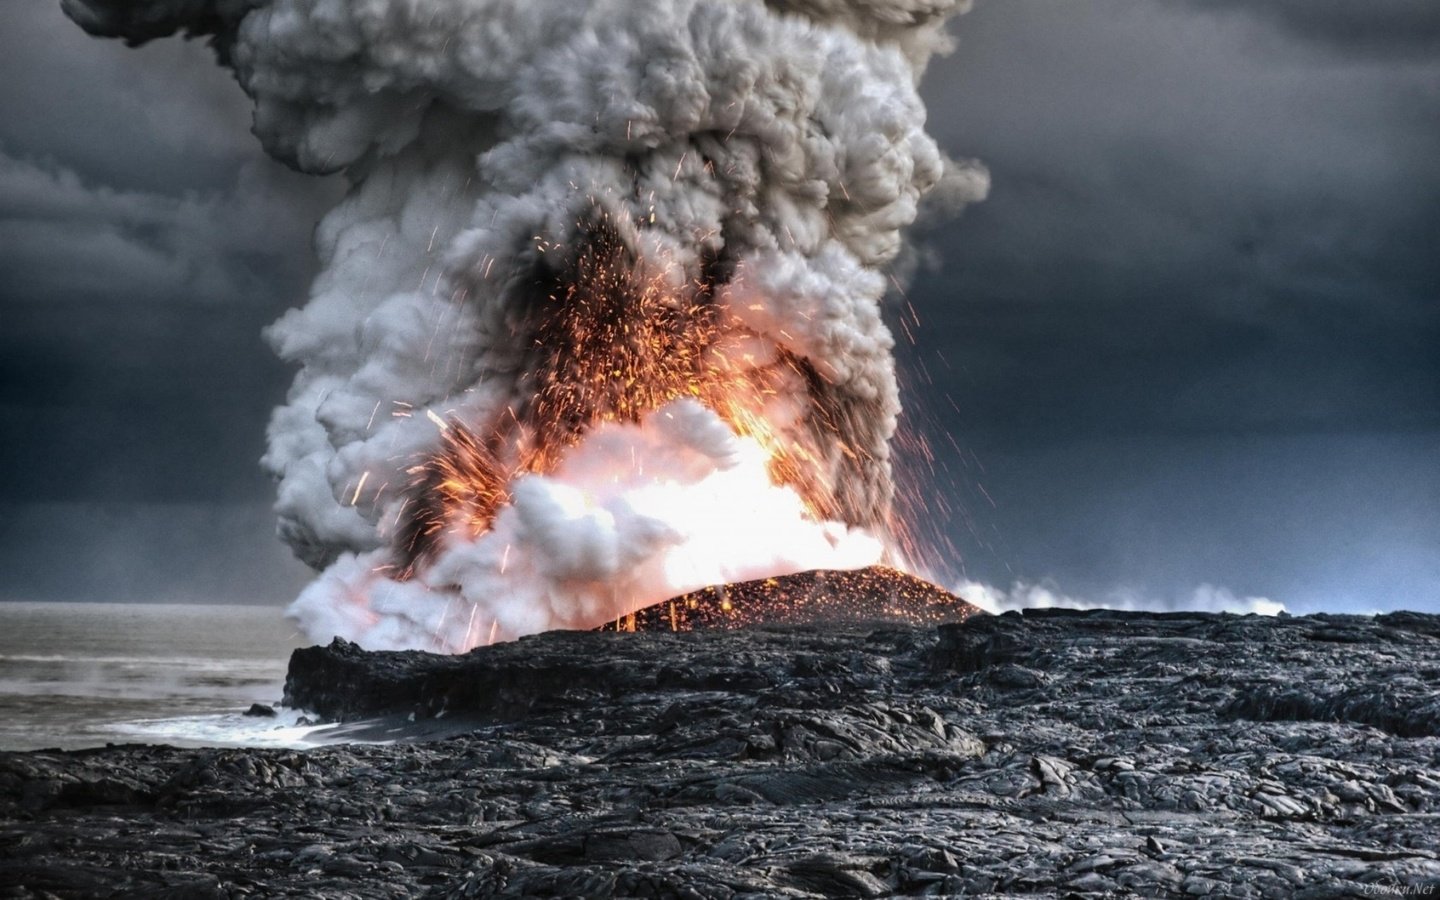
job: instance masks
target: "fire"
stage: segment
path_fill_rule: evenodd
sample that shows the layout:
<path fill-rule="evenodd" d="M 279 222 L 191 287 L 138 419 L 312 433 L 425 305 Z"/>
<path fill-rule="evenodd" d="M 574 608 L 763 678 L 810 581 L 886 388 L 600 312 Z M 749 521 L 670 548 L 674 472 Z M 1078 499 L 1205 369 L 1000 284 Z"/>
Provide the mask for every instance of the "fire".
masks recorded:
<path fill-rule="evenodd" d="M 571 261 L 547 287 L 532 319 L 519 329 L 533 356 L 524 388 L 529 399 L 483 427 L 430 414 L 441 434 L 438 449 L 408 469 L 412 479 L 402 524 L 394 540 L 399 578 L 409 578 L 452 536 L 471 541 L 488 532 L 501 508 L 511 500 L 509 487 L 520 475 L 553 473 L 573 448 L 601 422 L 634 423 L 677 399 L 690 398 L 712 411 L 737 435 L 764 447 L 771 484 L 794 488 L 814 522 L 842 519 L 872 527 L 886 518 L 880 512 L 845 510 L 821 447 L 829 447 L 855 462 L 863 457 L 844 440 L 845 422 L 828 398 L 827 383 L 807 360 L 765 342 L 736 320 L 716 299 L 718 281 L 713 260 L 695 278 L 677 278 L 674 267 L 641 259 L 604 215 L 580 224 L 581 239 Z M 794 406 L 787 395 L 804 395 L 806 417 L 799 428 L 778 421 L 774 408 Z M 564 253 L 565 249 L 537 242 L 538 253 Z"/>

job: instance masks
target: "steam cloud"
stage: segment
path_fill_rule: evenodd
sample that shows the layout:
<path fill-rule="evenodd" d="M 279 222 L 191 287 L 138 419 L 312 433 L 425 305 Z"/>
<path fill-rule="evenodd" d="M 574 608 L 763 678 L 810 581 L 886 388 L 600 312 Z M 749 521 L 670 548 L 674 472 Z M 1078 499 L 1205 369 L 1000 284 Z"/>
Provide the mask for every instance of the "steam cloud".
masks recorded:
<path fill-rule="evenodd" d="M 66 13 L 90 32 L 139 42 L 180 32 L 207 36 L 255 104 L 254 130 L 268 152 L 305 172 L 345 172 L 354 187 L 316 232 L 322 269 L 307 304 L 284 315 L 267 333 L 278 354 L 300 368 L 286 403 L 273 414 L 264 466 L 277 479 L 281 536 L 321 573 L 290 610 L 314 639 L 339 634 L 369 646 L 459 649 L 552 627 L 585 627 L 701 585 L 811 568 L 863 566 L 882 557 L 891 487 L 889 445 L 900 406 L 881 300 L 922 196 L 941 185 L 951 202 L 981 199 L 988 183 L 981 166 L 946 160 L 926 132 L 916 85 L 931 55 L 948 47 L 944 22 L 969 0 L 596 0 L 556 3 L 509 0 L 63 0 Z M 602 243 L 607 271 L 584 289 L 634 304 L 657 294 L 679 311 L 704 310 L 714 327 L 700 339 L 675 326 L 704 377 L 747 386 L 738 412 L 708 404 L 704 385 L 625 410 L 590 393 L 567 434 L 553 439 L 535 408 L 591 346 L 588 332 L 566 345 L 536 338 Z M 417 470 L 443 486 L 451 469 L 426 467 L 472 436 L 497 460 L 494 509 L 466 500 L 443 523 L 418 517 Z M 617 334 L 630 335 L 625 310 L 599 304 Z M 776 453 L 797 463 L 798 476 L 775 478 Z M 512 461 L 543 450 L 551 463 L 515 468 Z"/>
<path fill-rule="evenodd" d="M 952 590 L 989 612 L 996 613 L 1035 608 L 1084 609 L 1107 609 L 1133 611 L 1174 612 L 1188 611 L 1241 614 L 1277 615 L 1286 610 L 1285 604 L 1263 597 L 1238 597 L 1227 588 L 1206 584 L 1199 585 L 1187 598 L 1159 598 L 1129 590 L 1114 590 L 1097 600 L 1067 595 L 1051 584 L 1016 581 L 1008 590 L 973 581 L 963 581 Z"/>

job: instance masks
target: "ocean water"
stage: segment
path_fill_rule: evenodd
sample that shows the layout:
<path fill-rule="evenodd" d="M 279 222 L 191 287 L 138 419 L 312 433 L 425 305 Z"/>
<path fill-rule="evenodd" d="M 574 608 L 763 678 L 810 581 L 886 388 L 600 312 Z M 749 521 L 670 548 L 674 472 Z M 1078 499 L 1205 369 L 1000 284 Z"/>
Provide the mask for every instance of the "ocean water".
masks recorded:
<path fill-rule="evenodd" d="M 0 603 L 0 750 L 95 747 L 110 743 L 164 743 L 178 745 L 305 745 L 314 729 L 297 726 L 297 712 L 270 719 L 243 716 L 252 703 L 274 704 L 280 699 L 290 650 L 307 644 L 276 608 L 255 606 L 74 603 Z"/>

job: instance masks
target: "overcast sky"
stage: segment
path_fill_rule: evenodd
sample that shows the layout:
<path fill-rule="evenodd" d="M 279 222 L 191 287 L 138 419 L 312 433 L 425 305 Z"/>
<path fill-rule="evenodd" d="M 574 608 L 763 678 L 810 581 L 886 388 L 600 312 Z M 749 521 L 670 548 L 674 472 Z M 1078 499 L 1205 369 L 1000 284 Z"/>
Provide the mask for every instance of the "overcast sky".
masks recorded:
<path fill-rule="evenodd" d="M 1440 609 L 1440 3 L 1422 0 L 984 0 L 955 26 L 960 50 L 934 65 L 924 85 L 934 133 L 951 155 L 981 158 L 993 173 L 990 199 L 920 233 L 929 260 L 908 291 L 922 323 L 905 355 L 911 417 L 942 453 L 936 496 L 947 498 L 956 572 L 1003 588 L 1018 580 L 1097 600 L 1120 590 L 1161 600 L 1184 599 L 1203 583 L 1284 603 L 1292 610 Z M 266 418 L 291 377 L 260 341 L 260 328 L 303 298 L 312 269 L 309 231 L 343 186 L 294 174 L 265 158 L 248 132 L 248 102 L 201 44 L 162 40 L 136 50 L 86 37 L 50 0 L 9 0 L 0 7 L 0 599 L 288 601 L 306 576 L 273 536 L 269 484 L 258 470 Z"/>

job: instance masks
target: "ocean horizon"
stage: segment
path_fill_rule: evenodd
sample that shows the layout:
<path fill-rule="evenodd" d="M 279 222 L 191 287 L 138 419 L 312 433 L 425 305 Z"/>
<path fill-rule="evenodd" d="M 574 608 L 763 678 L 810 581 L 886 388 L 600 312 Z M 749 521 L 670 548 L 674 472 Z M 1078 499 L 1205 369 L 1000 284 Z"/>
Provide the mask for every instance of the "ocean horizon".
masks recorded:
<path fill-rule="evenodd" d="M 281 606 L 218 604 L 0 601 L 0 750 L 81 749 L 115 743 L 163 743 L 183 746 L 214 745 L 293 744 L 306 730 L 296 726 L 297 713 L 281 710 L 275 719 L 244 716 L 253 703 L 272 705 L 281 699 L 290 651 L 310 643 L 284 617 Z"/>

